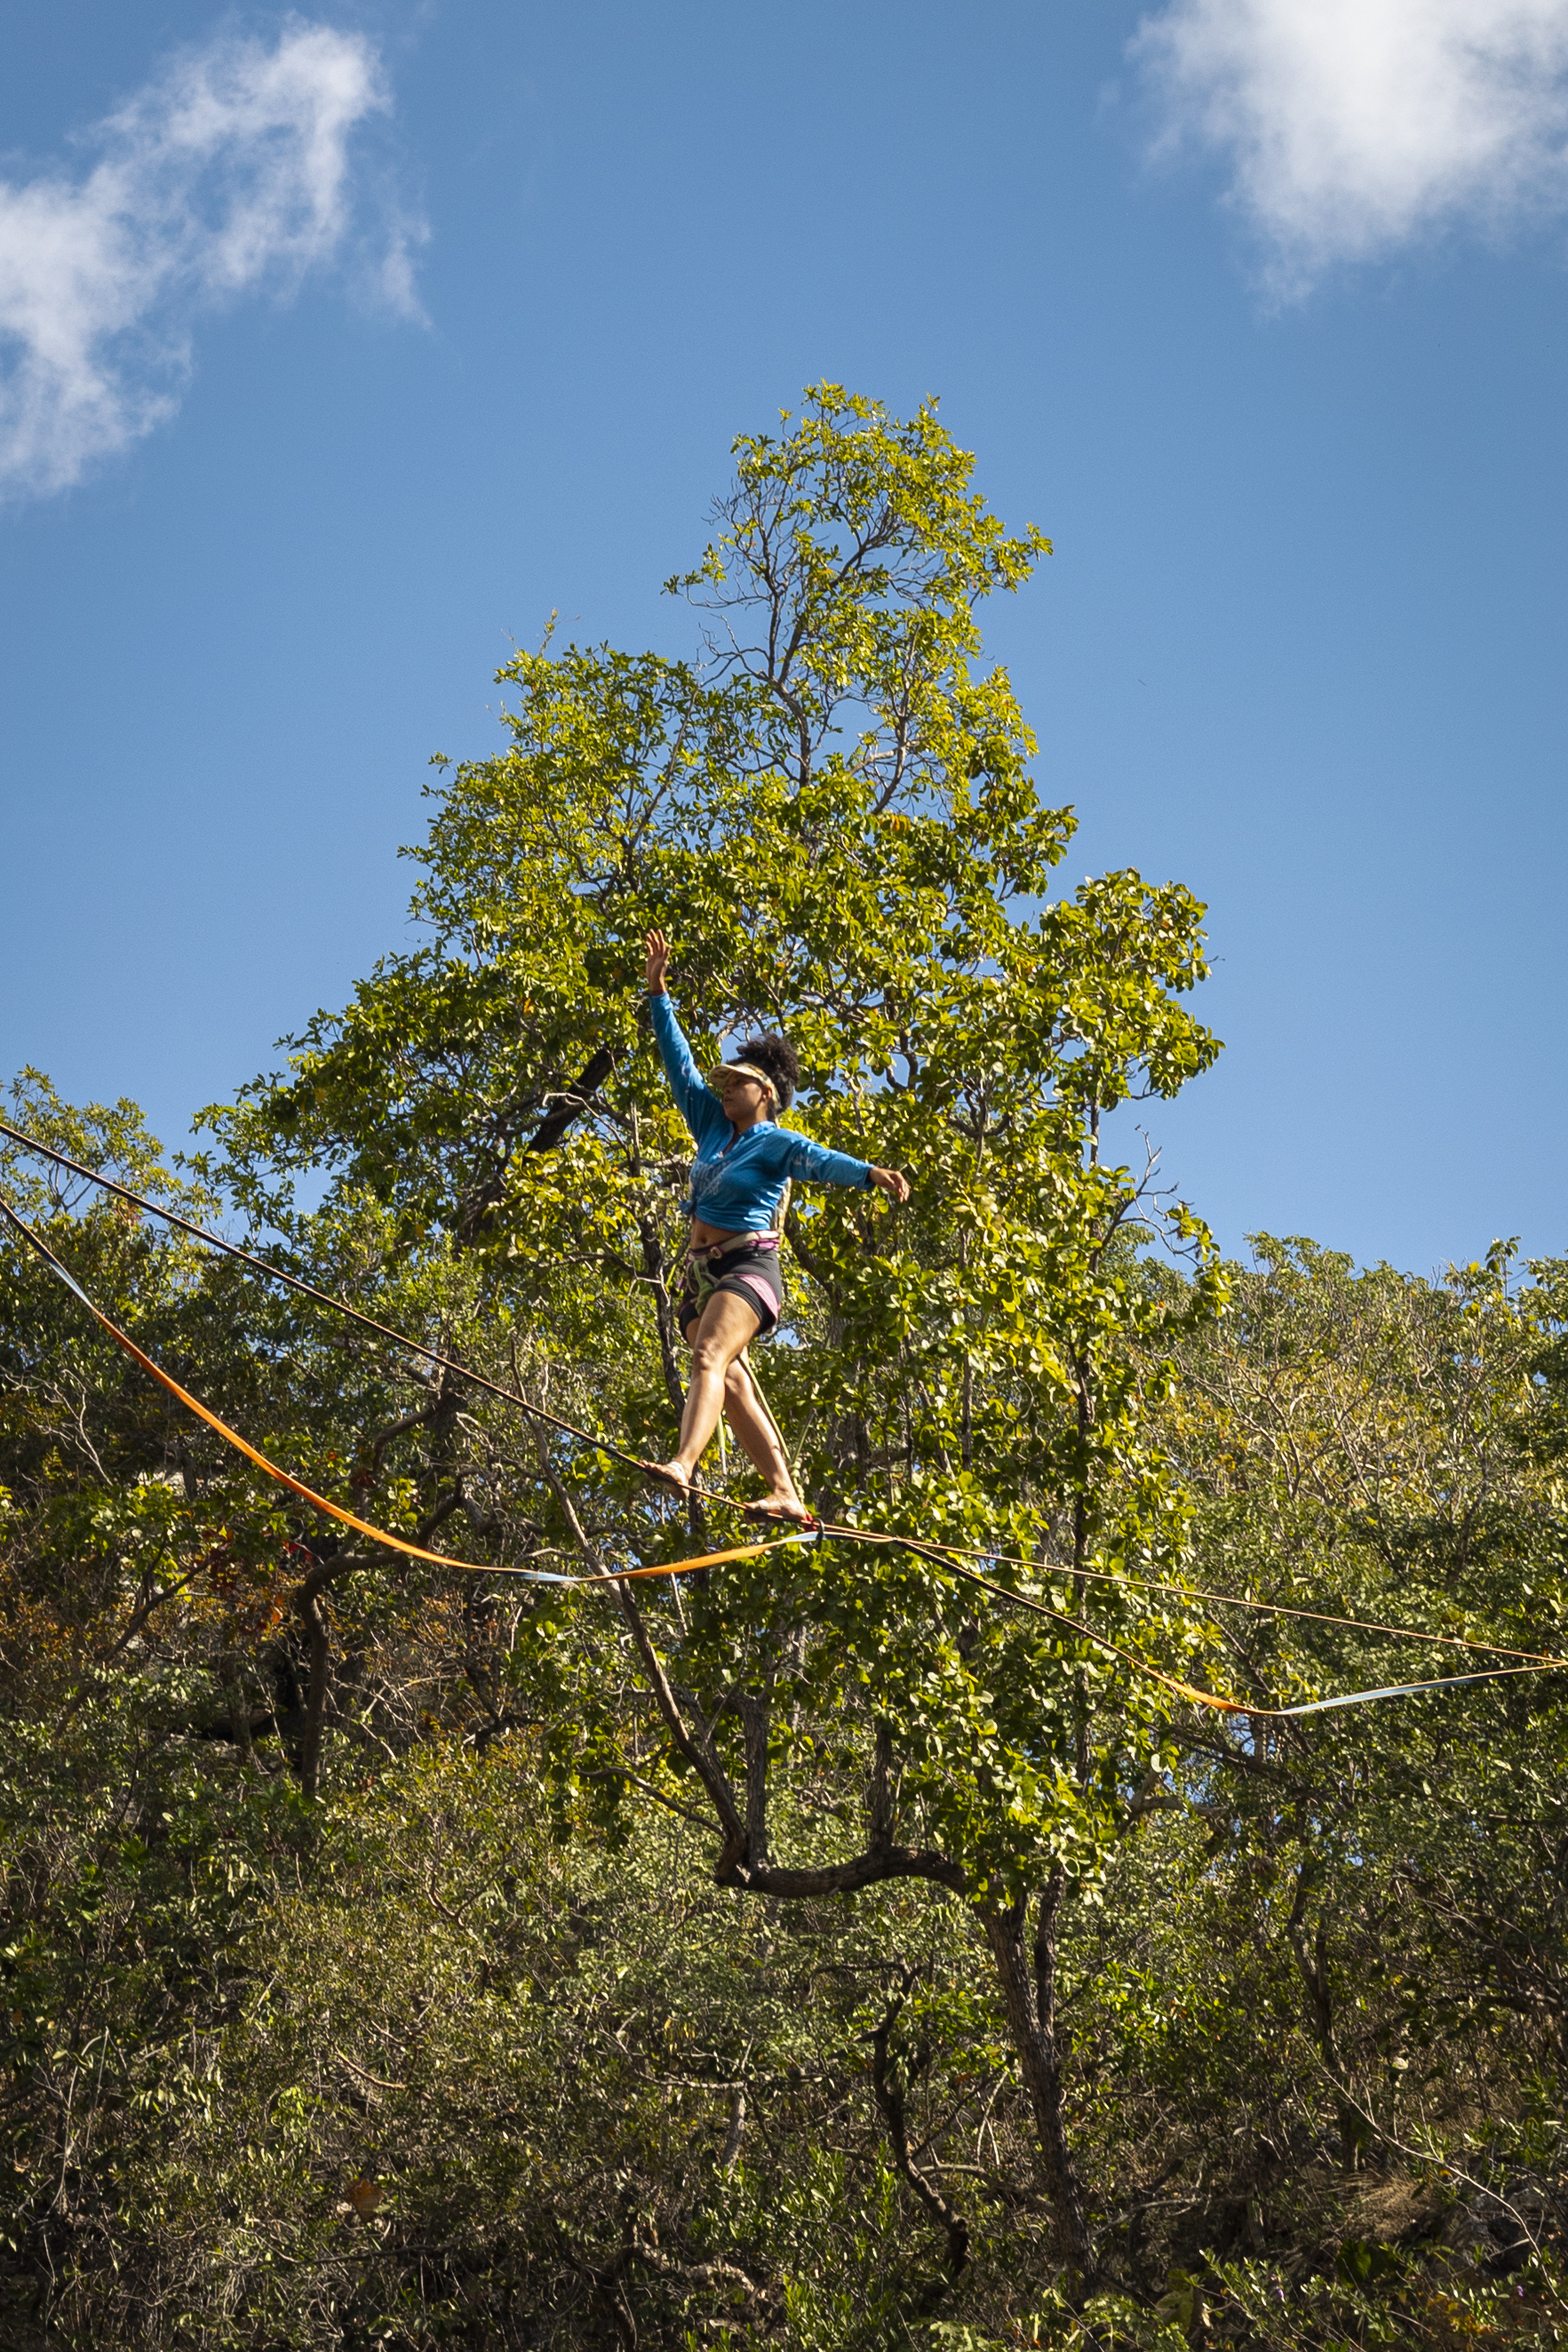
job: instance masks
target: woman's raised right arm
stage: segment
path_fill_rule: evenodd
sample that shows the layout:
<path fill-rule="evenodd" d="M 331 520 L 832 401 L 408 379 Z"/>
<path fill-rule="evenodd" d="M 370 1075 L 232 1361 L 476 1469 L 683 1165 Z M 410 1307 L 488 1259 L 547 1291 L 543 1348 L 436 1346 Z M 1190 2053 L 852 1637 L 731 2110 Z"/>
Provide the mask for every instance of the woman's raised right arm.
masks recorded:
<path fill-rule="evenodd" d="M 727 1125 L 721 1103 L 704 1081 L 676 1017 L 666 982 L 671 952 L 662 929 L 647 932 L 647 983 L 653 1034 L 674 1098 L 695 1140 L 700 1144 L 716 1124 Z"/>

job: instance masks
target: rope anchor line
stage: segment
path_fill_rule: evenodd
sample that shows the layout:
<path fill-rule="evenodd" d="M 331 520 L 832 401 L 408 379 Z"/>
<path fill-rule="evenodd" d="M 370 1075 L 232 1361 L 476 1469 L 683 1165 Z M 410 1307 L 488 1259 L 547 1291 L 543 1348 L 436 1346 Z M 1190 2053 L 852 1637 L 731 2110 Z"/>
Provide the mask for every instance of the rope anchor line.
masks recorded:
<path fill-rule="evenodd" d="M 0 1194 L 0 1211 L 122 1349 L 183 1405 L 269 1476 L 319 1511 L 389 1549 L 454 1571 L 599 1590 L 633 1580 L 667 1578 L 833 1538 L 864 1545 L 904 1548 L 1018 1610 L 1047 1618 L 1189 1704 L 1265 1720 L 1287 1720 L 1358 1705 L 1529 1674 L 1568 1669 L 1568 1659 L 1311 1612 L 1097 1572 L 1095 1579 L 1160 1590 L 1362 1631 L 1506 1655 L 1521 1663 L 1458 1675 L 1343 1694 L 1281 1709 L 1207 1692 L 1166 1673 L 1094 1629 L 1027 1594 L 1013 1591 L 967 1564 L 973 1559 L 1034 1569 L 1040 1564 L 1011 1555 L 816 1519 L 798 1534 L 662 1564 L 583 1576 L 465 1561 L 435 1552 L 378 1528 L 320 1495 L 267 1457 L 167 1373 L 102 1311 L 48 1244 Z M 0 1120 L 0 1133 L 253 1267 L 498 1397 L 502 1401 L 657 1479 L 659 1468 L 326 1293 Z M 769 1516 L 765 1509 L 695 1486 L 687 1491 L 747 1514 Z"/>

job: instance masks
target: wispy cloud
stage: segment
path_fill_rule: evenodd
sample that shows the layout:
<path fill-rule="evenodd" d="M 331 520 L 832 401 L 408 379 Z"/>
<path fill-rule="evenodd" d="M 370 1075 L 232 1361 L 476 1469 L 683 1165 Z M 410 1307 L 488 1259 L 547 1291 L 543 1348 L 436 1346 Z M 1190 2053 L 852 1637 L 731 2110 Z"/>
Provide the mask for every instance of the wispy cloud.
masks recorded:
<path fill-rule="evenodd" d="M 226 38 L 184 57 L 80 141 L 84 169 L 0 184 L 0 494 L 47 493 L 76 482 L 95 461 L 126 446 L 172 414 L 189 369 L 191 330 L 201 312 L 263 286 L 289 291 L 309 269 L 340 257 L 361 226 L 350 150 L 353 132 L 389 103 L 376 55 L 361 37 L 293 20 L 273 46 Z M 375 222 L 375 276 L 382 299 L 415 312 L 410 256 L 419 228 L 391 219 L 382 206 Z"/>
<path fill-rule="evenodd" d="M 1155 87 L 1165 116 L 1164 146 L 1194 142 L 1225 153 L 1233 169 L 1232 195 L 1264 238 L 1276 289 L 1298 293 L 1331 265 L 1384 256 L 1426 230 L 1466 218 L 1494 228 L 1524 215 L 1568 210 L 1568 0 L 1175 0 L 1142 23 L 1133 48 Z"/>

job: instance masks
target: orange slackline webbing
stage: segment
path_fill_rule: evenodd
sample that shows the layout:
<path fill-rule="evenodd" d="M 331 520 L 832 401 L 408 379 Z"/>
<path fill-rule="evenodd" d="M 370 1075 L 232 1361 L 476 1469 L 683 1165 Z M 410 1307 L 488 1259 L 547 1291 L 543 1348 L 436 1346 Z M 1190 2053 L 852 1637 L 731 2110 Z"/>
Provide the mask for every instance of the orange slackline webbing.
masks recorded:
<path fill-rule="evenodd" d="M 149 1356 L 100 1309 L 46 1242 L 0 1196 L 0 1210 L 79 1299 L 116 1343 L 182 1403 L 270 1477 L 320 1511 L 375 1542 L 404 1555 L 459 1572 L 517 1577 L 567 1586 L 597 1586 L 635 1579 L 660 1578 L 743 1559 L 814 1539 L 809 1533 L 724 1550 L 670 1564 L 611 1571 L 605 1576 L 576 1576 L 468 1562 L 434 1552 L 376 1527 L 320 1495 L 275 1464 L 187 1391 Z"/>
<path fill-rule="evenodd" d="M 322 1512 L 363 1535 L 406 1556 L 465 1572 L 497 1573 L 488 1566 L 455 1560 L 380 1529 L 319 1495 L 273 1463 L 197 1400 L 132 1341 L 97 1305 L 55 1252 L 0 1195 L 0 1211 L 82 1303 L 119 1346 L 184 1405 L 270 1476 Z M 1129 1665 L 1186 1699 L 1233 1711 L 1252 1712 L 1168 1676 L 1076 1621 L 1024 1596 L 1013 1594 L 956 1560 L 948 1562 L 955 1573 L 1015 1604 L 1048 1617 L 1122 1658 Z M 663 1576 L 756 1556 L 817 1538 L 804 1534 L 777 1542 L 743 1547 L 662 1568 L 624 1570 L 628 1577 Z M 832 1531 L 869 1542 L 895 1542 L 927 1557 L 939 1556 L 941 1549 L 912 1539 L 847 1528 Z M 575 1585 L 601 1583 L 609 1580 L 558 1576 L 542 1571 L 511 1571 L 541 1580 Z"/>
<path fill-rule="evenodd" d="M 650 1475 L 658 1475 L 657 1466 L 528 1400 L 473 1370 L 197 1224 L 1 1120 L 0 1134 L 227 1255 L 493 1394 L 507 1402 Z M 1173 1593 L 1178 1596 L 1440 1646 L 1449 1646 L 1510 1658 L 1544 1670 L 1563 1662 L 1501 1644 L 1345 1617 L 1113 1572 L 1074 1570 L 1093 1580 Z M 1038 1570 L 1040 1563 L 982 1547 L 940 1546 L 925 1541 L 925 1552 L 948 1562 L 977 1558 Z M 831 1531 L 841 1538 L 875 1543 L 905 1543 L 919 1551 L 921 1541 L 840 1525 Z M 700 1500 L 718 1501 L 742 1513 L 759 1512 L 763 1507 L 737 1502 L 695 1485 L 686 1491 Z M 996 1591 L 1021 1606 L 1039 1607 L 997 1586 Z M 1400 1691 L 1443 1686 L 1437 1683 L 1396 1686 Z"/>

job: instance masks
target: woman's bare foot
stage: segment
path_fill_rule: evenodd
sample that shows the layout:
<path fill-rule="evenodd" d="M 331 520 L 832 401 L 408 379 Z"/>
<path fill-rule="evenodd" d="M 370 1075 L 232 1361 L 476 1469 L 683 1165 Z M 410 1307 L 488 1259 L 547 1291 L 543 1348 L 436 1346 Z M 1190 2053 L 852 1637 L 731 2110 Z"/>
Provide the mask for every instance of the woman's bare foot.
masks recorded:
<path fill-rule="evenodd" d="M 646 1465 L 652 1475 L 685 1494 L 690 1494 L 694 1485 L 694 1474 L 676 1459 L 668 1462 Z"/>
<path fill-rule="evenodd" d="M 786 1492 L 771 1492 L 754 1507 L 760 1516 L 805 1526 L 814 1524 L 814 1515 L 796 1494 Z"/>

